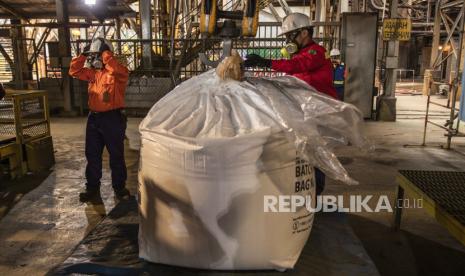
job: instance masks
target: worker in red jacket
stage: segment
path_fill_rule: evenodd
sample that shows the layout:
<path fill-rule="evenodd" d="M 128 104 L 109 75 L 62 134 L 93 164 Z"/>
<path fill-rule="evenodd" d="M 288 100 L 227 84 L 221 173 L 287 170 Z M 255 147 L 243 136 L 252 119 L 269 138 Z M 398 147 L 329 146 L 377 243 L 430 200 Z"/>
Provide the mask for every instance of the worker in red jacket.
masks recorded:
<path fill-rule="evenodd" d="M 120 63 L 113 54 L 113 48 L 110 42 L 102 38 L 95 38 L 92 43 L 84 48 L 82 54 L 71 61 L 69 73 L 72 77 L 88 82 L 88 105 L 90 110 L 87 122 L 85 152 L 87 161 L 86 172 L 86 190 L 80 194 L 80 201 L 90 201 L 100 196 L 100 182 L 102 175 L 102 158 L 103 150 L 105 146 L 109 152 L 112 184 L 116 196 L 121 199 L 129 199 L 129 192 L 125 187 L 127 172 L 124 156 L 124 142 L 126 126 L 126 117 L 123 111 L 125 91 L 129 75 L 127 67 Z"/>
<path fill-rule="evenodd" d="M 285 17 L 282 24 L 282 33 L 279 35 L 286 35 L 286 43 L 285 49 L 291 57 L 290 59 L 273 60 L 265 59 L 258 55 L 254 54 L 248 55 L 244 63 L 244 67 L 265 67 L 292 75 L 306 82 L 320 92 L 325 94 L 333 98 L 338 99 L 336 91 L 333 85 L 333 67 L 331 61 L 325 57 L 325 49 L 313 41 L 313 25 L 308 16 L 301 13 L 292 13 Z M 318 195 L 323 192 L 325 185 L 325 174 L 316 167 L 315 172 L 316 194 Z"/>
<path fill-rule="evenodd" d="M 248 55 L 244 63 L 244 67 L 267 67 L 279 72 L 283 72 L 296 77 L 306 82 L 320 92 L 328 95 L 336 99 L 338 98 L 336 91 L 333 85 L 333 67 L 330 60 L 326 58 L 324 48 L 313 41 L 312 37 L 313 33 L 313 25 L 308 16 L 301 13 L 292 13 L 285 18 L 282 24 L 282 33 L 279 35 L 285 35 L 287 44 L 285 48 L 292 58 L 286 59 L 275 60 L 265 59 L 258 55 L 254 54 Z"/>

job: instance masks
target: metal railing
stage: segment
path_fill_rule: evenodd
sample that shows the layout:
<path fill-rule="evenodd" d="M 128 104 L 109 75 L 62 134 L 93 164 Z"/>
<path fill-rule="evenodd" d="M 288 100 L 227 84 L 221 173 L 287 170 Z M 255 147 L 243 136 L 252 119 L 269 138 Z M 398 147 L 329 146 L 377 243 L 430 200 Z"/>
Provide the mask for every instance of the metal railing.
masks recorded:
<path fill-rule="evenodd" d="M 24 143 L 35 140 L 39 138 L 45 137 L 50 135 L 50 127 L 48 101 L 48 97 L 46 92 L 42 90 L 35 90 L 28 92 L 21 90 L 17 92 L 8 93 L 3 100 L 0 100 L 0 134 L 3 136 L 8 136 L 15 137 L 19 143 Z"/>
<path fill-rule="evenodd" d="M 2 81 L 10 81 L 14 79 L 14 77 L 16 66 L 19 66 L 14 59 L 14 48 L 17 43 L 22 42 L 24 46 L 26 53 L 25 57 L 28 67 L 23 69 L 23 75 L 30 76 L 30 79 L 37 81 L 41 76 L 37 56 L 34 56 L 34 54 L 37 50 L 37 46 L 34 39 L 28 38 L 18 39 L 14 44 L 10 38 L 4 38 L 0 41 L 7 55 L 13 60 L 13 64 L 9 64 L 3 56 L 0 59 L 1 70 L 0 74 Z"/>
<path fill-rule="evenodd" d="M 171 38 L 146 40 L 142 39 L 130 39 L 110 40 L 113 44 L 117 55 L 124 57 L 126 59 L 128 68 L 133 74 L 149 74 L 160 77 L 172 77 L 178 61 L 182 55 L 182 58 L 178 81 L 183 81 L 208 70 L 209 68 L 202 64 L 198 57 L 198 53 L 203 52 L 213 61 L 220 59 L 222 52 L 222 40 L 218 38 L 208 38 L 206 39 L 193 37 L 189 38 L 175 39 L 173 44 L 171 44 Z M 282 58 L 281 49 L 283 48 L 285 41 L 284 37 L 277 37 L 281 30 L 281 23 L 277 22 L 263 22 L 259 24 L 257 36 L 253 38 L 241 38 L 233 40 L 233 48 L 238 52 L 241 57 L 245 58 L 247 54 L 255 53 L 260 55 L 265 58 L 274 59 Z M 152 44 L 153 62 L 153 68 L 150 70 L 144 70 L 141 65 L 142 55 L 142 44 L 149 42 Z M 90 40 L 78 40 L 72 42 L 72 55 L 77 56 L 84 45 L 90 43 Z M 247 70 L 256 76 L 272 76 L 280 74 L 267 69 L 257 68 Z M 60 68 L 52 68 L 47 57 L 47 76 L 52 78 L 56 77 L 60 78 Z M 315 38 L 316 42 L 332 40 L 334 38 Z M 174 58 L 171 60 L 171 52 L 170 45 L 174 46 Z M 187 49 L 187 53 L 181 54 L 184 49 Z"/>
<path fill-rule="evenodd" d="M 163 76 L 170 77 L 184 48 L 189 52 L 183 54 L 183 59 L 179 77 L 181 81 L 204 72 L 208 69 L 200 61 L 198 57 L 198 52 L 205 52 L 210 60 L 219 60 L 222 50 L 222 40 L 214 38 L 200 39 L 202 38 L 175 39 L 173 44 L 174 46 L 174 59 L 170 61 L 170 52 L 171 38 L 164 39 L 153 39 L 149 40 L 139 39 L 130 39 L 110 40 L 114 45 L 116 49 L 122 49 L 116 54 L 125 58 L 127 62 L 128 69 L 135 74 L 140 73 L 149 73 L 158 76 Z M 284 38 L 276 38 L 281 29 L 280 23 L 271 22 L 269 23 L 260 23 L 256 38 L 242 38 L 233 40 L 233 48 L 243 57 L 251 53 L 256 53 L 266 58 L 280 58 L 281 54 L 280 50 L 284 44 Z M 142 52 L 142 43 L 151 42 L 154 62 L 153 67 L 149 72 L 141 68 Z M 44 53 L 46 64 L 46 76 L 50 78 L 61 78 L 60 68 L 55 68 L 50 65 L 50 60 L 47 56 L 46 49 Z M 71 42 L 72 46 L 72 56 L 78 56 L 84 45 L 90 43 L 90 40 L 79 40 Z M 261 69 L 253 69 L 254 74 L 266 75 L 271 70 Z M 182 46 L 187 43 L 187 47 Z"/>

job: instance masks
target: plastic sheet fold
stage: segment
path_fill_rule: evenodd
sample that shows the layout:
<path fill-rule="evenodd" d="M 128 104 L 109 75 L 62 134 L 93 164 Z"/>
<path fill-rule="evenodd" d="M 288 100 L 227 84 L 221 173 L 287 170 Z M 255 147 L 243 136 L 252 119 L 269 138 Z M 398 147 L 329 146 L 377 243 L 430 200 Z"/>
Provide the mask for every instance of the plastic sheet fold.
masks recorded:
<path fill-rule="evenodd" d="M 331 98 L 319 92 L 304 82 L 292 76 L 285 76 L 270 78 L 247 78 L 243 81 L 222 81 L 215 73 L 213 69 L 203 74 L 181 84 L 155 105 L 141 124 L 140 129 L 143 137 L 153 140 L 156 133 L 162 133 L 167 136 L 172 136 L 185 141 L 199 141 L 203 139 L 231 137 L 239 136 L 248 132 L 262 130 L 270 134 L 283 131 L 290 142 L 294 144 L 299 155 L 304 156 L 310 164 L 321 169 L 327 176 L 348 184 L 357 184 L 356 180 L 352 179 L 332 151 L 336 145 L 352 145 L 364 150 L 370 150 L 372 146 L 363 134 L 363 114 L 354 106 Z"/>
<path fill-rule="evenodd" d="M 282 270 L 294 267 L 309 236 L 313 224 L 314 212 L 301 205 L 293 211 L 282 210 L 277 202 L 292 196 L 309 199 L 314 208 L 315 198 L 314 167 L 319 167 L 329 176 L 350 184 L 354 183 L 331 149 L 338 144 L 349 144 L 365 148 L 367 144 L 362 134 L 362 115 L 355 107 L 332 99 L 316 91 L 305 83 L 293 77 L 261 78 L 247 78 L 242 81 L 222 80 L 212 70 L 182 83 L 154 105 L 140 125 L 141 141 L 138 200 L 140 213 L 139 246 L 139 257 L 152 262 L 196 268 L 229 270 L 270 269 Z"/>

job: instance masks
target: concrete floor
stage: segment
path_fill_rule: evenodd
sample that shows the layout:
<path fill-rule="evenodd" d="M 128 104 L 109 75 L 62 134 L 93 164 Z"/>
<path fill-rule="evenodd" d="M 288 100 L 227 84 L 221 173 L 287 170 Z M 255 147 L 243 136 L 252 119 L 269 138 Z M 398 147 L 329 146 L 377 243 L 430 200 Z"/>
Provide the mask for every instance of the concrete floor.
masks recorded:
<path fill-rule="evenodd" d="M 85 118 L 54 118 L 51 123 L 57 162 L 50 174 L 30 175 L 20 180 L 12 181 L 0 177 L 0 221 L 0 275 L 42 275 L 65 260 L 79 243 L 115 207 L 115 200 L 112 194 L 107 158 L 105 160 L 101 203 L 85 204 L 79 202 L 78 195 L 84 184 L 84 134 Z M 416 147 L 422 142 L 425 96 L 398 96 L 398 122 L 366 122 L 366 133 L 376 147 L 375 152 L 365 153 L 353 148 L 337 149 L 338 154 L 352 176 L 361 183 L 356 186 L 349 186 L 329 180 L 325 194 L 387 195 L 393 200 L 396 186 L 395 176 L 398 169 L 452 170 L 463 170 L 465 166 L 465 139 L 457 138 L 453 142 L 455 150 L 445 150 L 434 146 L 445 142 L 444 132 L 437 128 L 429 127 L 426 140 L 433 147 Z M 350 224 L 382 275 L 433 275 L 437 274 L 454 275 L 459 271 L 465 271 L 465 247 L 457 242 L 453 237 L 422 209 L 406 209 L 402 220 L 402 231 L 395 233 L 388 228 L 392 213 L 358 213 L 349 215 Z M 140 118 L 130 118 L 127 133 L 129 140 L 126 154 L 129 174 L 128 186 L 133 194 L 136 190 L 136 178 L 138 166 L 138 151 L 129 149 L 138 147 L 137 128 Z M 431 113 L 438 122 L 444 122 L 448 111 L 434 106 Z"/>

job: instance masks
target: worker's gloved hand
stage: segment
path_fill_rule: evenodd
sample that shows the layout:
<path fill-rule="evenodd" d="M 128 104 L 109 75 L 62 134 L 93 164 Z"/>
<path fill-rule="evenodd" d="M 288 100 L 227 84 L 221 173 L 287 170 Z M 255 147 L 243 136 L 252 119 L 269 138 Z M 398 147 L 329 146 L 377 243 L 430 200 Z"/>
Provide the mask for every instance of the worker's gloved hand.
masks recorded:
<path fill-rule="evenodd" d="M 246 56 L 246 60 L 244 62 L 244 67 L 263 67 L 270 68 L 272 63 L 270 59 L 265 59 L 260 56 L 256 54 L 250 54 Z"/>
<path fill-rule="evenodd" d="M 99 51 L 100 54 L 104 52 L 105 51 L 111 51 L 110 47 L 109 46 L 105 41 L 103 38 L 99 38 L 99 39 L 101 42 L 101 43 Z"/>
<path fill-rule="evenodd" d="M 92 45 L 89 44 L 85 45 L 82 49 L 81 54 L 85 56 L 88 56 L 90 48 L 90 46 Z"/>

